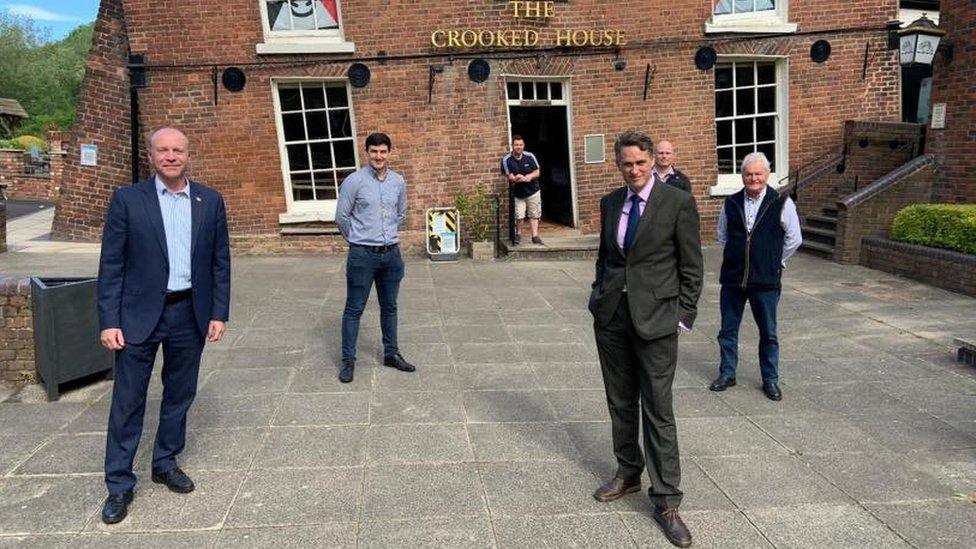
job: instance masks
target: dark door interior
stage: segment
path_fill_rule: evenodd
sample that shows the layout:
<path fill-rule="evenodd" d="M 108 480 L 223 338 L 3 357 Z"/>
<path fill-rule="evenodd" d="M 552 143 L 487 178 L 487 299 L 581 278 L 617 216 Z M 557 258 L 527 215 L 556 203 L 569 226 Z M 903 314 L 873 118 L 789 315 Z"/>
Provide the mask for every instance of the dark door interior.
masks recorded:
<path fill-rule="evenodd" d="M 527 151 L 533 153 L 539 161 L 541 173 L 540 178 L 540 185 L 542 196 L 543 219 L 573 227 L 573 208 L 566 106 L 554 106 L 524 107 L 512 106 L 510 114 L 512 134 L 519 134 L 524 138 Z"/>

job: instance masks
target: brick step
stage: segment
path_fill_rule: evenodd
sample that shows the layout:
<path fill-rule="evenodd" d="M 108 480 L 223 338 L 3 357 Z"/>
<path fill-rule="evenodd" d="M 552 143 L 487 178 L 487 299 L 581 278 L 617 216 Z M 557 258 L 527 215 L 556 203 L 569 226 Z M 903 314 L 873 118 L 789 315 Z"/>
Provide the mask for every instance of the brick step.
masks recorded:
<path fill-rule="evenodd" d="M 801 226 L 801 230 L 804 242 L 814 242 L 826 244 L 834 247 L 836 243 L 836 231 L 833 229 L 829 229 L 805 226 Z"/>
<path fill-rule="evenodd" d="M 540 234 L 544 242 L 543 245 L 532 244 L 526 237 L 519 245 L 514 245 L 507 239 L 500 241 L 500 252 L 511 260 L 553 260 L 595 258 L 598 252 L 599 244 L 599 235 L 581 236 L 553 236 L 545 234 Z"/>
<path fill-rule="evenodd" d="M 831 217 L 835 219 L 838 217 L 838 210 L 836 206 L 826 206 L 822 208 L 823 215 L 827 217 Z"/>
<path fill-rule="evenodd" d="M 835 249 L 834 246 L 818 242 L 815 242 L 804 240 L 799 250 L 829 259 L 833 259 Z"/>
<path fill-rule="evenodd" d="M 837 218 L 823 215 L 810 215 L 805 217 L 806 226 L 832 230 L 836 228 L 838 220 Z"/>

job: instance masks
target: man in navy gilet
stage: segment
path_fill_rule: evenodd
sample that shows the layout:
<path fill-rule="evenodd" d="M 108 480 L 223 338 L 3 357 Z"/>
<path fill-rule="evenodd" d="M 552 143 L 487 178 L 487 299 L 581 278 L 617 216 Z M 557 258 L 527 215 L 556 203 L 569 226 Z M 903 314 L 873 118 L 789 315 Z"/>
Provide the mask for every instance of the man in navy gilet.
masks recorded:
<path fill-rule="evenodd" d="M 745 188 L 726 199 L 717 223 L 717 239 L 724 248 L 720 278 L 721 290 L 720 297 L 721 327 L 718 337 L 721 355 L 719 377 L 708 387 L 713 391 L 722 391 L 736 384 L 736 370 L 738 359 L 738 334 L 745 304 L 748 300 L 759 331 L 759 358 L 764 393 L 770 400 L 779 401 L 782 397 L 779 382 L 778 364 L 779 352 L 777 333 L 776 311 L 781 291 L 782 272 L 787 260 L 801 244 L 802 238 L 795 203 L 787 196 L 780 196 L 776 190 L 766 184 L 770 174 L 770 163 L 762 152 L 746 155 L 740 170 Z"/>

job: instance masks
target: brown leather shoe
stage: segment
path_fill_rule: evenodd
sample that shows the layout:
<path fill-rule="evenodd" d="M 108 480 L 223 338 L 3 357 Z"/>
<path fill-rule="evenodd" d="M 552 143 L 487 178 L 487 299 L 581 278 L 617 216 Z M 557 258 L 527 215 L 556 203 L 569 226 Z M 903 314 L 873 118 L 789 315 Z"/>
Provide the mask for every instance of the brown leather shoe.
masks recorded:
<path fill-rule="evenodd" d="M 610 502 L 620 498 L 627 494 L 639 491 L 641 490 L 640 478 L 634 479 L 629 481 L 620 478 L 614 477 L 602 485 L 594 492 L 593 496 L 597 501 L 604 502 Z"/>
<path fill-rule="evenodd" d="M 665 508 L 655 507 L 652 516 L 670 543 L 676 546 L 685 548 L 691 546 L 692 542 L 692 537 L 690 532 L 679 516 L 677 508 Z"/>

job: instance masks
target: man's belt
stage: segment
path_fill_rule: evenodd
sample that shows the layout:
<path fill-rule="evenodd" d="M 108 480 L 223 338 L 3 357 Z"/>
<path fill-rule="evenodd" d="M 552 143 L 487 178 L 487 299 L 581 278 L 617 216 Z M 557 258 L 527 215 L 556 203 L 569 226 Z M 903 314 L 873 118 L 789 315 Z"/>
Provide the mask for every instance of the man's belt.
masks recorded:
<path fill-rule="evenodd" d="M 385 253 L 398 247 L 398 243 L 393 243 L 393 244 L 377 246 L 373 246 L 357 244 L 350 244 L 351 247 L 355 247 L 362 248 L 374 253 Z"/>
<path fill-rule="evenodd" d="M 183 289 L 185 290 L 173 291 L 167 291 L 165 294 L 165 303 L 168 304 L 176 303 L 192 297 L 192 289 Z"/>

